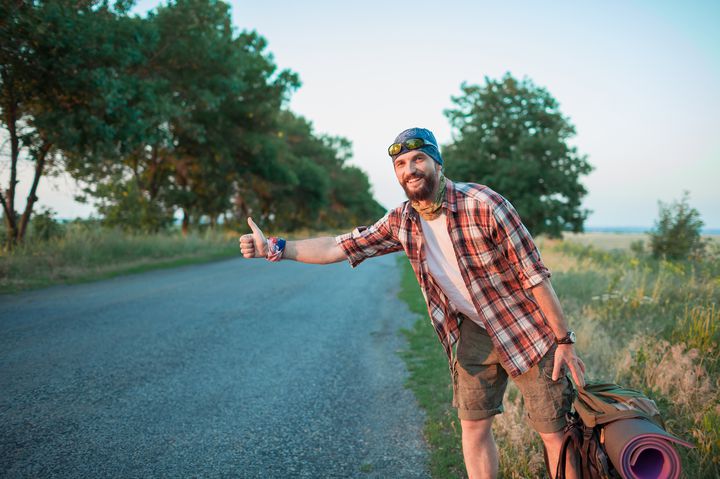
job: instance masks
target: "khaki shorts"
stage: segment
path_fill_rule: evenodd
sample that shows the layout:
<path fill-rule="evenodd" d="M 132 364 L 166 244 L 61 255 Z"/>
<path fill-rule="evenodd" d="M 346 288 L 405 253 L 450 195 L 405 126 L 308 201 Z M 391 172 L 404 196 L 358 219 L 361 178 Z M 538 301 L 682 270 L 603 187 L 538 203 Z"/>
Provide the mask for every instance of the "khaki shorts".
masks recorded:
<path fill-rule="evenodd" d="M 461 322 L 453 382 L 453 406 L 457 408 L 459 419 L 476 420 L 488 418 L 503 411 L 502 403 L 508 380 L 508 374 L 503 367 L 486 331 L 471 320 L 466 318 Z M 566 425 L 566 413 L 570 411 L 573 398 L 573 389 L 568 377 L 564 374 L 556 381 L 552 380 L 555 344 L 539 363 L 526 372 L 513 379 L 522 394 L 529 423 L 538 432 L 547 433 L 559 431 Z"/>

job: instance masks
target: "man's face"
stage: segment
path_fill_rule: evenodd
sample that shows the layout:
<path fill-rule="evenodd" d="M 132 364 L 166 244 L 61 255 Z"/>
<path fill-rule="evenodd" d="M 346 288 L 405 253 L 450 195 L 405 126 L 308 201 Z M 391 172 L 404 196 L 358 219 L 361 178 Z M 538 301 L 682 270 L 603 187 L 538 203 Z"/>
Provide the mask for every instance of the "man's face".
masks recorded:
<path fill-rule="evenodd" d="M 434 199 L 435 189 L 437 185 L 440 167 L 431 157 L 424 153 L 419 151 L 409 151 L 397 157 L 394 161 L 394 167 L 396 176 L 408 199 L 415 201 L 430 201 Z"/>

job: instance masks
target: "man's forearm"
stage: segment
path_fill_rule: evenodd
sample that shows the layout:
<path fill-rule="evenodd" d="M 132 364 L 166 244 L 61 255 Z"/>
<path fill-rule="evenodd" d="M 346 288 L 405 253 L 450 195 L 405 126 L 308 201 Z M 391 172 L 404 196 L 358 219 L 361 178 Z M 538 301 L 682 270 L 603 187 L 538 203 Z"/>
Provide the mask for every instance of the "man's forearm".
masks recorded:
<path fill-rule="evenodd" d="M 569 329 L 563 313 L 560 303 L 549 279 L 547 279 L 531 289 L 531 291 L 546 319 L 548 324 L 558 338 L 564 337 Z"/>
<path fill-rule="evenodd" d="M 560 303 L 548 278 L 546 280 L 531 289 L 531 291 L 544 315 L 549 326 L 552 330 L 556 338 L 561 338 L 565 337 L 568 331 L 568 326 L 561 308 Z M 585 368 L 584 364 L 577 355 L 573 344 L 560 344 L 556 348 L 552 379 L 556 382 L 563 374 L 563 365 L 567 365 L 575 383 L 582 388 L 585 384 L 584 376 L 585 372 Z"/>
<path fill-rule="evenodd" d="M 333 237 L 320 237 L 294 241 L 287 241 L 286 247 L 283 255 L 283 259 L 289 259 L 305 263 L 320 264 L 326 264 L 338 262 L 346 259 L 346 255 L 340 246 L 338 245 Z"/>

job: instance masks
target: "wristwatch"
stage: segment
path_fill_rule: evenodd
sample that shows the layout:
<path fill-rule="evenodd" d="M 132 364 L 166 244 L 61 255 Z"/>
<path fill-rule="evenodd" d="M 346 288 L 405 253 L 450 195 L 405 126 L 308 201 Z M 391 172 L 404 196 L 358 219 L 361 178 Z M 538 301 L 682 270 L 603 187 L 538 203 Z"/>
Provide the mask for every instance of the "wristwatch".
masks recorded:
<path fill-rule="evenodd" d="M 566 335 L 564 337 L 560 338 L 556 338 L 555 341 L 558 344 L 574 344 L 576 341 L 576 336 L 574 332 L 575 331 L 568 331 Z"/>

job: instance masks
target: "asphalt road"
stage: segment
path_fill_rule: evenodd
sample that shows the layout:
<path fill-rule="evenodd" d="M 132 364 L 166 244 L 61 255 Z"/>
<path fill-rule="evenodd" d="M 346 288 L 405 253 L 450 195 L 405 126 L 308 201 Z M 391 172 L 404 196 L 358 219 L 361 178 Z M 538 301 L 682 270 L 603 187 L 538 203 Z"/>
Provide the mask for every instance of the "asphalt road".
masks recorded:
<path fill-rule="evenodd" d="M 89 284 L 56 287 L 0 298 L 0 477 L 90 477 L 94 478 L 201 477 L 282 478 L 368 477 L 399 478 L 428 477 L 426 447 L 421 434 L 423 417 L 411 392 L 403 387 L 407 372 L 396 352 L 406 346 L 398 330 L 414 322 L 405 305 L 396 298 L 400 276 L 394 255 L 370 260 L 354 270 L 346 263 L 321 266 L 239 259 L 128 276 Z"/>

